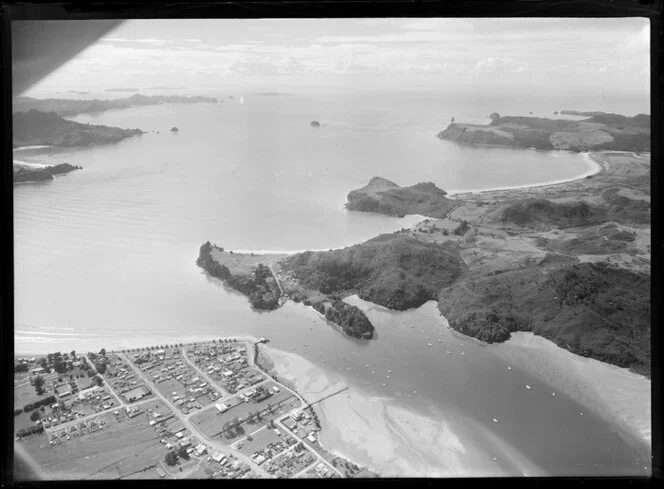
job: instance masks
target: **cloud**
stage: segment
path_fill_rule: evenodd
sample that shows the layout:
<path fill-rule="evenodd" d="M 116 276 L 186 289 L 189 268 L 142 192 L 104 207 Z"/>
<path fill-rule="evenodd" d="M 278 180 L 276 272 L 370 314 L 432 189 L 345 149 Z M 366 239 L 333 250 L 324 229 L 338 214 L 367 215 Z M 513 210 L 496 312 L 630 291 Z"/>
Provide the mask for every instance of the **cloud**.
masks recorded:
<path fill-rule="evenodd" d="M 486 73 L 499 72 L 514 72 L 518 73 L 528 71 L 528 64 L 511 58 L 492 57 L 488 57 L 479 60 L 476 64 L 475 67 L 477 71 Z"/>

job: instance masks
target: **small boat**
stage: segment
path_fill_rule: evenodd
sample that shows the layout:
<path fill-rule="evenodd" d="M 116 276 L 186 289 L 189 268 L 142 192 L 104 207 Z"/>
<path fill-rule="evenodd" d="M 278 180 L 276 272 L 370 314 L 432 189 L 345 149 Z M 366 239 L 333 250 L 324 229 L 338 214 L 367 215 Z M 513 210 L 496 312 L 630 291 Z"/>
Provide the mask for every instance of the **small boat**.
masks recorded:
<path fill-rule="evenodd" d="M 442 343 L 442 340 L 440 339 L 438 339 L 438 343 Z"/>
<path fill-rule="evenodd" d="M 452 353 L 448 350 L 446 350 L 446 353 L 448 354 Z"/>
<path fill-rule="evenodd" d="M 431 343 L 427 343 L 427 346 L 432 347 L 433 345 Z"/>
<path fill-rule="evenodd" d="M 494 418 L 493 417 L 493 422 L 496 423 L 498 423 L 498 419 Z"/>
<path fill-rule="evenodd" d="M 531 390 L 531 386 L 529 385 L 525 385 L 526 389 Z"/>
<path fill-rule="evenodd" d="M 392 370 L 390 369 L 387 370 L 388 373 L 392 373 Z"/>
<path fill-rule="evenodd" d="M 242 95 L 240 98 L 240 104 L 243 104 L 244 102 L 244 98 Z"/>
<path fill-rule="evenodd" d="M 387 379 L 391 379 L 391 376 L 389 375 L 386 376 Z"/>
<path fill-rule="evenodd" d="M 461 355 L 465 355 L 465 353 L 463 352 L 461 352 Z"/>
<path fill-rule="evenodd" d="M 497 461 L 497 458 L 495 457 L 494 456 L 492 460 L 494 461 Z"/>
<path fill-rule="evenodd" d="M 580 415 L 583 416 L 583 412 L 580 412 Z"/>
<path fill-rule="evenodd" d="M 413 398 L 412 397 L 409 393 L 407 397 L 409 398 Z"/>
<path fill-rule="evenodd" d="M 511 371 L 512 369 L 512 367 L 508 365 L 507 368 L 507 369 Z"/>
<path fill-rule="evenodd" d="M 414 389 L 413 394 L 417 394 L 417 390 L 416 392 Z"/>
<path fill-rule="evenodd" d="M 386 386 L 386 383 L 383 383 L 382 386 Z"/>
<path fill-rule="evenodd" d="M 373 371 L 370 373 L 375 374 L 375 371 L 371 370 Z"/>
<path fill-rule="evenodd" d="M 364 364 L 366 365 L 364 366 L 368 368 L 370 366 L 368 364 Z"/>
<path fill-rule="evenodd" d="M 555 392 L 554 393 L 553 391 L 552 396 L 556 397 L 554 396 L 556 395 Z"/>

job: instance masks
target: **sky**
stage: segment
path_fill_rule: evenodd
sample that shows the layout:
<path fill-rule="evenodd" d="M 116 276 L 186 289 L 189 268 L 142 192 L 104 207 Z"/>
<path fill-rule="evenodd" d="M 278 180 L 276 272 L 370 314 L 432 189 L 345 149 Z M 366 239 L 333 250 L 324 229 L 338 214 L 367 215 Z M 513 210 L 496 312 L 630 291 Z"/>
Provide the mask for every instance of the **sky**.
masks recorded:
<path fill-rule="evenodd" d="M 565 91 L 602 91 L 632 95 L 649 95 L 650 22 L 645 18 L 567 19 L 554 18 L 510 19 L 463 19 L 403 18 L 399 19 L 265 19 L 131 20 L 125 22 L 45 78 L 29 91 L 28 95 L 53 90 L 99 90 L 114 88 L 186 87 L 193 90 L 224 86 L 232 87 L 249 85 L 269 89 L 292 89 L 300 87 L 342 85 L 372 88 L 455 87 L 467 90 L 490 89 L 509 89 Z"/>

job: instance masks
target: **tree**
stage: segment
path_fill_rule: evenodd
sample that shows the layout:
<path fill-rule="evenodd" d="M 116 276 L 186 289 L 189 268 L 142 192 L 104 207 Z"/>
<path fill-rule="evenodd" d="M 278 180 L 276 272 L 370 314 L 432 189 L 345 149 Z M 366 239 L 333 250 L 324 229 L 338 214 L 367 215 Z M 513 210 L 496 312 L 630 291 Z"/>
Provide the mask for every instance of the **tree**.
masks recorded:
<path fill-rule="evenodd" d="M 42 389 L 45 382 L 42 376 L 38 375 L 37 375 L 34 380 L 34 384 L 35 388 L 39 391 L 44 389 Z"/>
<path fill-rule="evenodd" d="M 100 352 L 98 353 L 102 356 L 106 356 L 106 352 L 105 348 L 101 348 Z"/>
<path fill-rule="evenodd" d="M 189 454 L 187 453 L 187 449 L 184 447 L 180 447 L 177 453 L 179 457 L 184 459 L 187 460 L 190 458 Z"/>
<path fill-rule="evenodd" d="M 72 350 L 71 352 L 71 356 L 75 361 L 76 359 L 76 354 L 75 350 Z"/>
<path fill-rule="evenodd" d="M 455 121 L 455 117 L 452 117 L 451 119 L 451 123 L 454 123 Z"/>
<path fill-rule="evenodd" d="M 170 466 L 174 466 L 177 462 L 177 454 L 173 451 L 169 450 L 166 455 L 165 458 L 165 462 Z"/>
<path fill-rule="evenodd" d="M 30 420 L 34 422 L 35 422 L 40 419 L 40 416 L 39 411 L 35 410 L 31 412 L 30 419 Z"/>

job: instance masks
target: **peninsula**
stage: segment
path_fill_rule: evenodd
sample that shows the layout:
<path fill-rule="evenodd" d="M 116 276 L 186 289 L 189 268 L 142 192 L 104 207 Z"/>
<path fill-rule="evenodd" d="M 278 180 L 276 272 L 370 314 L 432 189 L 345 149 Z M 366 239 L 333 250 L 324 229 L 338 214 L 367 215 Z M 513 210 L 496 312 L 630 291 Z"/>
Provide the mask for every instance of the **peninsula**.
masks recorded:
<path fill-rule="evenodd" d="M 126 98 L 102 100 L 98 99 L 87 100 L 67 99 L 38 99 L 24 96 L 13 98 L 13 112 L 25 112 L 33 109 L 45 112 L 53 112 L 64 117 L 87 113 L 96 113 L 116 109 L 125 109 L 130 107 L 139 106 L 157 105 L 169 103 L 185 104 L 200 103 L 218 103 L 217 99 L 212 97 L 196 96 L 164 96 L 160 95 L 150 96 L 139 94 L 135 94 Z"/>
<path fill-rule="evenodd" d="M 491 122 L 487 125 L 452 123 L 443 131 L 438 134 L 439 139 L 473 145 L 490 145 L 553 150 L 585 151 L 592 150 L 613 150 L 643 152 L 650 152 L 650 115 L 641 114 L 631 117 L 601 112 L 580 113 L 575 111 L 574 115 L 588 115 L 588 119 L 578 120 L 552 119 L 529 117 L 501 116 L 496 113 L 490 115 Z M 562 111 L 568 114 L 572 111 Z"/>
<path fill-rule="evenodd" d="M 53 112 L 45 112 L 31 109 L 26 112 L 14 112 L 13 117 L 13 147 L 45 145 L 65 147 L 86 146 L 100 144 L 115 143 L 134 136 L 144 134 L 141 129 L 124 129 L 100 125 L 85 124 L 67 120 Z"/>
<path fill-rule="evenodd" d="M 590 152 L 599 173 L 569 182 L 544 186 L 463 194 L 451 199 L 431 182 L 404 188 L 380 177 L 373 178 L 366 187 L 349 192 L 347 209 L 401 216 L 414 213 L 430 217 L 408 230 L 379 236 L 363 243 L 338 250 L 299 253 L 275 258 L 270 267 L 284 298 L 310 305 L 329 318 L 338 316 L 329 309 L 345 310 L 343 297 L 356 294 L 362 299 L 397 311 L 415 307 L 434 299 L 453 329 L 488 343 L 505 341 L 516 331 L 533 332 L 574 353 L 650 375 L 650 155 L 624 151 Z M 624 127 L 633 128 L 632 139 L 616 137 L 611 144 L 626 142 L 627 147 L 649 135 L 648 116 L 627 117 L 610 114 L 592 116 L 597 131 L 611 132 L 616 121 L 629 121 Z M 494 124 L 477 132 L 506 138 L 516 145 L 538 125 L 531 122 L 520 134 L 509 118 L 495 116 Z M 353 311 L 353 321 L 368 332 L 370 323 Z M 574 137 L 587 139 L 586 126 L 576 126 Z M 578 122 L 560 121 L 563 126 Z M 511 136 L 500 135 L 509 128 Z"/>

